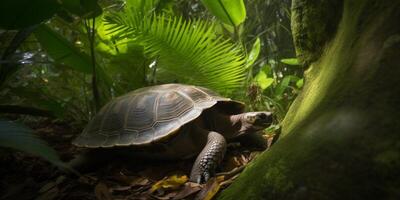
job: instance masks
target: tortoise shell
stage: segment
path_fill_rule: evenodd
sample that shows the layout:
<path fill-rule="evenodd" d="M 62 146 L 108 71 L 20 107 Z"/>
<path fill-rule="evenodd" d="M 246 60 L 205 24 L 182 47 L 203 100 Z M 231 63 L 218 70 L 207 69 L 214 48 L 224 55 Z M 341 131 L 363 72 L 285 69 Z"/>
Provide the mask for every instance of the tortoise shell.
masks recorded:
<path fill-rule="evenodd" d="M 239 113 L 243 112 L 244 106 L 242 103 L 223 97 L 208 89 L 202 87 L 179 84 L 167 84 L 142 88 L 116 98 L 105 105 L 89 123 L 80 136 L 77 137 L 73 142 L 75 146 L 92 148 L 122 146 L 137 146 L 150 144 L 158 141 L 167 139 L 178 132 L 179 128 L 199 117 L 204 110 L 212 107 L 218 103 L 222 105 L 228 106 L 233 113 Z"/>

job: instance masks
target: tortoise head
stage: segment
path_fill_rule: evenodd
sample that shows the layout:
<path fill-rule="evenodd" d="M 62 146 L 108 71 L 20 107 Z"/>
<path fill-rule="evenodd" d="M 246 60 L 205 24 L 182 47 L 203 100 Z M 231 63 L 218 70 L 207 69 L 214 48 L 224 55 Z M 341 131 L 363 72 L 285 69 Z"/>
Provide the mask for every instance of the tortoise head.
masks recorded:
<path fill-rule="evenodd" d="M 261 112 L 251 112 L 243 113 L 242 117 L 241 118 L 241 124 L 242 126 L 239 132 L 239 136 L 240 135 L 257 132 L 263 130 L 272 124 L 273 119 L 272 117 L 272 113 L 263 111 Z"/>

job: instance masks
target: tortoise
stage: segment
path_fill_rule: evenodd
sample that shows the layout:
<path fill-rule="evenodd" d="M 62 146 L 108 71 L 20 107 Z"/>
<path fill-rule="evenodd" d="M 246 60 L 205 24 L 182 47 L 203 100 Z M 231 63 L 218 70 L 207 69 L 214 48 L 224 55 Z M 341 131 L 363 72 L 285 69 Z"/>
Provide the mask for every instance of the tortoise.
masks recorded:
<path fill-rule="evenodd" d="M 245 104 L 220 96 L 211 90 L 198 86 L 179 84 L 165 84 L 138 89 L 116 98 L 105 105 L 88 124 L 81 134 L 73 141 L 74 145 L 91 149 L 119 149 L 130 155 L 146 158 L 170 160 L 191 158 L 197 156 L 190 174 L 190 181 L 201 183 L 205 182 L 215 174 L 215 170 L 222 160 L 226 150 L 227 142 L 240 136 L 247 136 L 247 140 L 251 138 L 264 141 L 261 135 L 256 133 L 268 127 L 272 121 L 271 112 L 244 112 Z"/>

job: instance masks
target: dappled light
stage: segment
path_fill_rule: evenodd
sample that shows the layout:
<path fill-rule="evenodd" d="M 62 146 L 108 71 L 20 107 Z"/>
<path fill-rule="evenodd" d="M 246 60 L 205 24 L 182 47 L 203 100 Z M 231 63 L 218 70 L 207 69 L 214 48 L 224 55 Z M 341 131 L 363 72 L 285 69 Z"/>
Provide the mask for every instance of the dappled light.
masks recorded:
<path fill-rule="evenodd" d="M 399 35 L 400 3 L 396 1 L 358 0 L 328 0 L 322 1 L 294 0 L 69 0 L 1 0 L 0 8 L 0 200 L 21 199 L 54 200 L 58 199 L 107 200 L 153 200 L 320 199 L 400 199 L 398 171 L 400 167 L 399 122 L 400 67 L 397 60 L 400 55 Z"/>

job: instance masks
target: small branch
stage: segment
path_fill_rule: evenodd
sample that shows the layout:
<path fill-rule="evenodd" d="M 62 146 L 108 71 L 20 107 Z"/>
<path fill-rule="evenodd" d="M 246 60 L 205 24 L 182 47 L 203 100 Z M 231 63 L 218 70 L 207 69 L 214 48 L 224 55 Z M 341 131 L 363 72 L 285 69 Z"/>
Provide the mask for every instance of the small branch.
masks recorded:
<path fill-rule="evenodd" d="M 91 21 L 93 23 L 90 23 L 90 20 L 85 20 L 85 26 L 87 31 L 90 48 L 91 59 L 92 67 L 92 89 L 95 107 L 95 111 L 96 111 L 100 109 L 100 97 L 97 83 L 97 79 L 96 62 L 94 49 L 95 35 L 95 18 L 92 18 Z"/>

